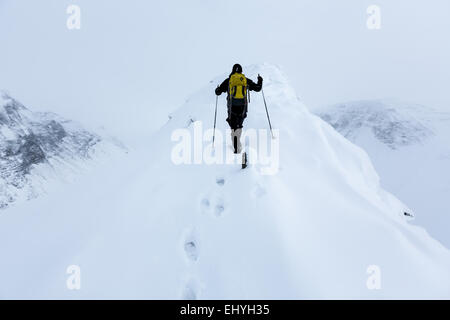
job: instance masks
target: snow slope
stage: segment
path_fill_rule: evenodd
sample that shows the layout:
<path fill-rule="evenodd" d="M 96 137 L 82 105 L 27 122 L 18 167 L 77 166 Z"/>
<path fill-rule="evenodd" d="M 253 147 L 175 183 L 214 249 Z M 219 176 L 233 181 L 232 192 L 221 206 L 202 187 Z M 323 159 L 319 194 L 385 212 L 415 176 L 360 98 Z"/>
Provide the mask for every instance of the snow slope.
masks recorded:
<path fill-rule="evenodd" d="M 421 105 L 406 103 L 394 100 L 369 100 L 348 102 L 322 108 L 314 111 L 347 138 L 367 151 L 381 177 L 381 185 L 407 203 L 415 213 L 416 223 L 423 226 L 447 247 L 450 247 L 450 235 L 448 231 L 450 224 L 450 206 L 448 200 L 450 189 L 450 113 L 441 111 Z"/>
<path fill-rule="evenodd" d="M 4 298 L 133 298 L 244 299 L 273 298 L 277 299 L 334 298 L 450 298 L 450 252 L 421 229 L 406 222 L 403 212 L 409 208 L 379 187 L 378 177 L 366 153 L 343 137 L 324 121 L 308 112 L 277 67 L 265 64 L 244 68 L 244 72 L 254 80 L 259 72 L 265 79 L 264 89 L 274 127 L 279 129 L 279 170 L 265 175 L 261 164 L 254 164 L 244 171 L 239 170 L 239 164 L 176 164 L 172 161 L 174 145 L 173 134 L 183 128 L 191 132 L 202 122 L 204 129 L 212 126 L 215 99 L 212 91 L 227 74 L 216 78 L 186 101 L 185 105 L 172 114 L 168 123 L 141 148 L 115 158 L 92 174 L 63 189 L 8 210 L 0 216 L 0 296 Z M 260 94 L 252 94 L 246 128 L 267 128 L 266 116 Z M 68 265 L 78 265 L 81 269 L 81 290 L 70 291 L 66 287 Z M 366 285 L 368 277 L 367 270 L 370 265 L 378 265 L 381 272 L 381 290 L 369 290 Z M 219 99 L 218 131 L 226 129 L 224 96 Z M 216 153 L 230 147 L 221 145 L 219 138 Z"/>

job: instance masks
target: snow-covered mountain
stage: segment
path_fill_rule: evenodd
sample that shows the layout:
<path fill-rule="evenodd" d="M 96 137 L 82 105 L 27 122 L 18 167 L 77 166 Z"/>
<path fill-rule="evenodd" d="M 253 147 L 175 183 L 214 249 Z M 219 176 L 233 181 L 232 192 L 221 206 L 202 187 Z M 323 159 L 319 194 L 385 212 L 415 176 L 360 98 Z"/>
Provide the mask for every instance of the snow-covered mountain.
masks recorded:
<path fill-rule="evenodd" d="M 335 105 L 326 110 L 319 113 L 321 117 L 347 138 L 353 141 L 358 141 L 364 137 L 365 130 L 370 129 L 370 135 L 391 149 L 396 149 L 415 144 L 422 144 L 429 137 L 433 135 L 433 131 L 424 123 L 415 117 L 414 113 L 421 112 L 425 112 L 422 106 L 415 105 L 399 106 L 394 102 L 378 100 L 370 100 L 366 101 L 357 101 Z"/>
<path fill-rule="evenodd" d="M 367 151 L 377 171 L 380 175 L 382 186 L 407 203 L 416 214 L 416 223 L 425 227 L 435 237 L 450 248 L 450 235 L 448 231 L 450 224 L 450 205 L 447 198 L 450 193 L 450 113 L 443 112 L 422 105 L 406 103 L 394 100 L 369 100 L 343 103 L 318 109 L 314 111 L 338 131 L 353 142 Z"/>
<path fill-rule="evenodd" d="M 15 202 L 33 198 L 45 191 L 49 179 L 57 178 L 59 170 L 64 173 L 62 178 L 66 179 L 70 169 L 81 166 L 80 161 L 91 158 L 94 154 L 102 149 L 103 140 L 100 135 L 87 131 L 74 122 L 66 120 L 53 113 L 33 112 L 4 92 L 0 92 L 0 209 L 4 209 Z"/>
<path fill-rule="evenodd" d="M 323 120 L 311 114 L 298 98 L 279 68 L 268 64 L 246 67 L 243 71 L 254 80 L 259 72 L 264 78 L 264 90 L 276 138 L 266 140 L 275 156 L 268 162 L 253 162 L 246 170 L 241 170 L 239 163 L 225 164 L 229 145 L 225 122 L 226 110 L 224 96 L 219 99 L 215 152 L 211 147 L 210 139 L 214 117 L 214 89 L 228 74 L 222 74 L 189 98 L 184 105 L 171 115 L 170 120 L 140 148 L 120 156 L 66 188 L 9 209 L 0 218 L 0 249 L 2 256 L 0 267 L 0 296 L 12 298 L 171 298 L 206 299 L 229 298 L 239 299 L 278 298 L 296 299 L 311 298 L 450 298 L 450 252 L 421 228 L 410 224 L 404 214 L 408 207 L 380 187 L 378 177 L 367 154 L 342 136 Z M 261 94 L 252 94 L 245 130 L 269 128 Z M 67 290 L 67 267 L 78 265 L 81 271 L 81 290 Z M 269 131 L 257 131 L 261 149 Z M 375 291 L 371 285 L 374 269 L 380 286 Z M 190 145 L 190 149 L 178 149 L 183 140 Z M 217 162 L 207 164 L 212 154 Z M 177 163 L 181 156 L 185 163 Z"/>

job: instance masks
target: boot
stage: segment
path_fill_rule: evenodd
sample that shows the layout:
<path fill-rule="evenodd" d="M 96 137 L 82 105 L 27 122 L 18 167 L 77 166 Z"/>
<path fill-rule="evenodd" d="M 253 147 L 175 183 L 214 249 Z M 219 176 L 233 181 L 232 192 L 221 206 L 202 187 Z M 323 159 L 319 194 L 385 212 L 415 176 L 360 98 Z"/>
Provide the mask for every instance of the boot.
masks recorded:
<path fill-rule="evenodd" d="M 235 154 L 237 154 L 241 152 L 242 148 L 241 141 L 240 141 L 242 130 L 242 128 L 238 128 L 240 129 L 232 129 L 231 131 L 231 135 L 234 151 Z"/>

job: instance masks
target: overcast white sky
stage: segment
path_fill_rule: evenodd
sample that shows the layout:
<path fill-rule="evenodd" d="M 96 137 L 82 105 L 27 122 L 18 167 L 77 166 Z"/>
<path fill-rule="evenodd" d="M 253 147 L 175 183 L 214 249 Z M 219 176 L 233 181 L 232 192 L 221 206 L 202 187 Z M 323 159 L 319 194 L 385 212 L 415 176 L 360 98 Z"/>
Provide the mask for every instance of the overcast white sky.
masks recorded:
<path fill-rule="evenodd" d="M 137 0 L 0 0 L 0 86 L 32 109 L 50 110 L 89 124 L 104 124 L 114 135 L 135 134 L 135 130 L 151 130 L 164 121 L 168 113 L 181 104 L 188 95 L 203 86 L 216 75 L 229 72 L 235 61 L 245 65 L 262 62 L 270 62 L 281 66 L 304 101 L 310 107 L 356 99 L 391 97 L 443 108 L 450 111 L 450 19 L 450 0 L 261 0 L 247 1 L 225 0 L 169 0 L 159 1 Z M 71 3 L 81 6 L 81 30 L 66 29 L 66 9 Z M 368 30 L 366 26 L 366 9 L 371 3 L 381 7 L 381 30 Z"/>

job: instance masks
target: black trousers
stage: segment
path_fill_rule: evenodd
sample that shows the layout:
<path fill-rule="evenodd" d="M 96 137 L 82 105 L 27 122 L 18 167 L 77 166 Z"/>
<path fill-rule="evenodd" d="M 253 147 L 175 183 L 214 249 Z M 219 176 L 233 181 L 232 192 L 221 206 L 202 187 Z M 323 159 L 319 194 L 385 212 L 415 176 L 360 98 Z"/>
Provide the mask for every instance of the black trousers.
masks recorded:
<path fill-rule="evenodd" d="M 243 99 L 239 99 L 244 101 L 236 101 L 236 99 L 228 102 L 228 117 L 226 120 L 228 123 L 231 129 L 235 130 L 236 129 L 243 128 L 243 124 L 244 120 L 247 116 L 247 104 L 245 100 Z"/>

